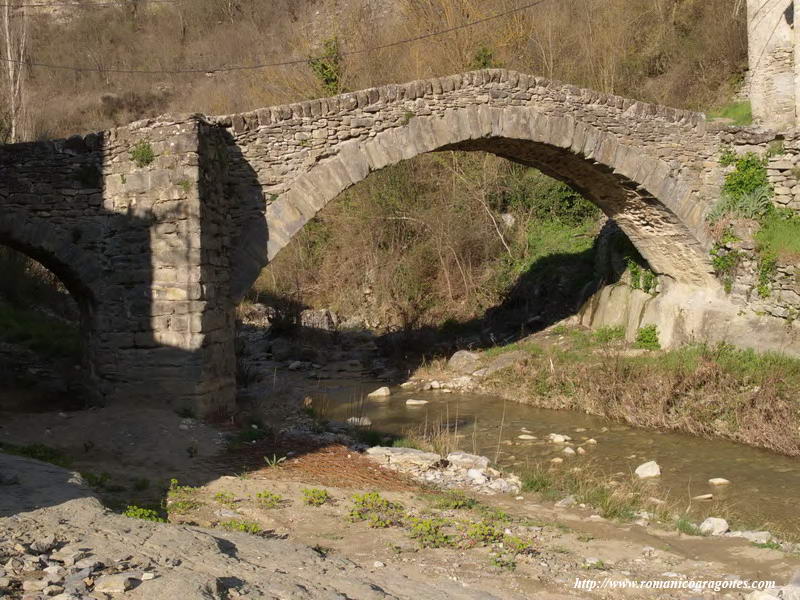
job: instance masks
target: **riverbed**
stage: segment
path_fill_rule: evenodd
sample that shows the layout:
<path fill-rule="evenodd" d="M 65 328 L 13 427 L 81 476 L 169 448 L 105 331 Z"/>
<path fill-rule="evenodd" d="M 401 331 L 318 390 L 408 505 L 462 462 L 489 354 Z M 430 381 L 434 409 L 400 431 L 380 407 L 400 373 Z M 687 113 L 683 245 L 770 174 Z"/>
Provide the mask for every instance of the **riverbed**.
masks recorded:
<path fill-rule="evenodd" d="M 400 437 L 413 428 L 446 429 L 450 432 L 449 440 L 463 450 L 488 456 L 502 467 L 522 471 L 538 464 L 560 468 L 590 466 L 611 474 L 631 474 L 642 463 L 654 460 L 661 466 L 661 477 L 651 481 L 654 497 L 685 501 L 689 509 L 707 507 L 709 502 L 716 502 L 744 517 L 746 522 L 800 535 L 797 502 L 800 491 L 800 460 L 728 441 L 704 439 L 686 434 L 643 430 L 597 417 L 574 412 L 541 409 L 486 395 L 432 391 L 409 392 L 394 388 L 391 397 L 371 400 L 365 396 L 382 384 L 377 382 L 352 380 L 348 381 L 322 382 L 314 399 L 315 410 L 325 418 L 340 421 L 367 417 L 373 430 Z M 569 436 L 572 440 L 566 444 L 552 443 L 547 437 L 553 433 Z M 710 485 L 710 478 L 722 478 L 730 481 L 730 485 Z M 567 446 L 586 453 L 572 456 L 563 452 Z M 427 401 L 427 404 L 411 406 L 406 403 L 409 399 Z M 691 499 L 708 493 L 714 497 L 709 501 Z M 551 463 L 553 458 L 563 458 L 562 464 Z"/>

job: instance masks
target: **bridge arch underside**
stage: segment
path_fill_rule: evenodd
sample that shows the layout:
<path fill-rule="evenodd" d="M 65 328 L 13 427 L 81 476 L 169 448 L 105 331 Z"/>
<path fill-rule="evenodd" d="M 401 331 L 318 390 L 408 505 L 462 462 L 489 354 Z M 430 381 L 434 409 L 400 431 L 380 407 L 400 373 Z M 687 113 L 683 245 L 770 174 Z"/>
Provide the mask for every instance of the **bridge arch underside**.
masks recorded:
<path fill-rule="evenodd" d="M 713 271 L 702 245 L 693 234 L 668 207 L 641 185 L 603 164 L 588 160 L 564 149 L 537 142 L 504 138 L 487 138 L 478 140 L 471 140 L 446 146 L 440 150 L 469 151 L 483 151 L 538 170 L 551 177 L 567 184 L 599 207 L 605 215 L 614 220 L 656 272 L 677 282 L 705 286 L 711 279 Z"/>
<path fill-rule="evenodd" d="M 487 152 L 532 167 L 571 186 L 597 205 L 606 215 L 614 219 L 654 270 L 665 277 L 663 281 L 717 289 L 718 284 L 714 276 L 704 238 L 703 215 L 704 207 L 691 191 L 697 187 L 667 163 L 648 154 L 646 145 L 640 147 L 622 142 L 619 136 L 581 124 L 571 117 L 544 115 L 533 110 L 468 107 L 464 109 L 447 111 L 444 117 L 413 117 L 406 126 L 384 131 L 365 141 L 353 140 L 340 143 L 331 157 L 320 161 L 290 184 L 288 190 L 268 206 L 266 212 L 267 255 L 262 262 L 237 260 L 238 272 L 234 274 L 234 294 L 241 298 L 260 271 L 318 211 L 349 187 L 363 180 L 371 172 L 427 152 L 453 150 Z M 257 256 L 258 237 L 248 236 L 238 251 L 240 256 Z"/>

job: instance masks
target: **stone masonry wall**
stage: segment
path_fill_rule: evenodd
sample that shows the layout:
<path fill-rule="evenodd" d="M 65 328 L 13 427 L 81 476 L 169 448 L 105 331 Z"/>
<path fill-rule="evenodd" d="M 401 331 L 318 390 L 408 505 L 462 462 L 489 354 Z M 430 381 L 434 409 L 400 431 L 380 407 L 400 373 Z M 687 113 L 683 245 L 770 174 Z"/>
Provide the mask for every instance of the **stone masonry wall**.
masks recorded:
<path fill-rule="evenodd" d="M 230 405 L 234 392 L 234 368 L 231 360 L 219 361 L 219 355 L 231 355 L 232 323 L 228 278 L 224 236 L 226 213 L 220 191 L 205 199 L 199 186 L 201 165 L 200 124 L 196 119 L 165 118 L 135 123 L 127 127 L 67 140 L 0 147 L 0 241 L 28 253 L 60 276 L 81 305 L 85 344 L 84 369 L 99 401 L 132 400 L 185 405 L 205 411 Z M 155 158 L 148 164 L 137 165 L 130 152 L 140 143 L 148 145 Z M 205 221 L 204 204 L 207 199 L 213 216 Z M 211 321 L 222 321 L 220 327 L 210 327 Z"/>

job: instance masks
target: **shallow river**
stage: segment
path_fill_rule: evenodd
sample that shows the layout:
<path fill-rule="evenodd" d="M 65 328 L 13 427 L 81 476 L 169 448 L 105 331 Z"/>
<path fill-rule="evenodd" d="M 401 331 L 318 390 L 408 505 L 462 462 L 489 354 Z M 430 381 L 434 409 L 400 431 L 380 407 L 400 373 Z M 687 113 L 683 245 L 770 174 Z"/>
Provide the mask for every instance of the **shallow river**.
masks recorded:
<path fill-rule="evenodd" d="M 550 459 L 559 456 L 564 458 L 563 468 L 589 462 L 600 465 L 603 471 L 631 473 L 641 463 L 654 459 L 661 466 L 662 476 L 654 485 L 654 496 L 668 494 L 673 499 L 687 500 L 702 494 L 714 494 L 715 499 L 735 506 L 736 512 L 751 517 L 753 522 L 772 523 L 782 530 L 800 533 L 800 460 L 725 441 L 704 439 L 677 433 L 663 433 L 638 429 L 604 419 L 574 412 L 540 409 L 484 395 L 445 393 L 435 391 L 407 393 L 393 388 L 393 395 L 385 400 L 364 399 L 365 394 L 379 387 L 375 382 L 337 382 L 321 383 L 314 407 L 328 419 L 344 421 L 352 417 L 369 417 L 373 430 L 399 435 L 414 427 L 450 422 L 451 430 L 458 421 L 457 440 L 460 449 L 488 456 L 503 466 L 521 468 L 539 463 L 549 464 Z M 568 457 L 562 453 L 564 445 L 549 443 L 546 439 L 551 432 L 571 436 L 575 446 L 583 446 L 587 451 L 584 456 Z M 715 476 L 732 481 L 729 486 L 712 486 L 707 481 Z M 425 406 L 407 406 L 405 401 L 410 398 L 429 401 Z M 530 441 L 519 439 L 524 429 L 539 439 Z M 589 437 L 597 440 L 597 445 L 584 444 Z"/>

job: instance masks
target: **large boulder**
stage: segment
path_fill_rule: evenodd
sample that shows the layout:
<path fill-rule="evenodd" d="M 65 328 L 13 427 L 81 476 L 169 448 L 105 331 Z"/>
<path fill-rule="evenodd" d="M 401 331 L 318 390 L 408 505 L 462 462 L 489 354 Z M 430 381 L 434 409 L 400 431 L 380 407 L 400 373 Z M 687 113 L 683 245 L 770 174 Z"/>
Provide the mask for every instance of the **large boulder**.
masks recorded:
<path fill-rule="evenodd" d="M 367 456 L 373 458 L 382 464 L 401 467 L 405 467 L 410 466 L 423 469 L 430 468 L 441 460 L 440 455 L 411 448 L 404 448 L 384 447 L 378 446 L 370 448 L 366 451 Z"/>
<path fill-rule="evenodd" d="M 452 355 L 447 364 L 449 369 L 462 374 L 472 374 L 479 366 L 481 356 L 479 354 L 465 350 L 461 350 Z"/>
<path fill-rule="evenodd" d="M 726 520 L 721 518 L 709 517 L 701 523 L 699 529 L 701 534 L 716 536 L 725 534 L 729 530 L 729 526 Z"/>

